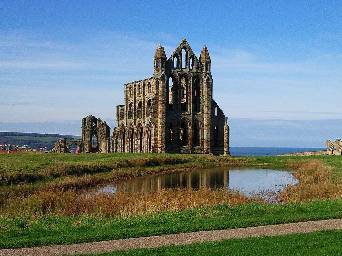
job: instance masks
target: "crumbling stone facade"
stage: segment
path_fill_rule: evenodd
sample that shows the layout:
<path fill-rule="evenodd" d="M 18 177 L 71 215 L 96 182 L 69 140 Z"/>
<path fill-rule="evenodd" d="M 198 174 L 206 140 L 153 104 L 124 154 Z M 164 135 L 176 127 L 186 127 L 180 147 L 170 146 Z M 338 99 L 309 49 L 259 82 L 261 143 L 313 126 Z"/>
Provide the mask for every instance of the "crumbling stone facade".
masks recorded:
<path fill-rule="evenodd" d="M 116 107 L 116 127 L 113 132 L 112 139 L 112 152 L 160 152 L 200 153 L 229 154 L 229 127 L 225 115 L 213 98 L 213 81 L 211 71 L 211 59 L 207 47 L 203 48 L 198 59 L 194 53 L 185 38 L 168 59 L 163 47 L 159 46 L 156 50 L 154 58 L 154 75 L 149 78 L 125 84 L 124 94 L 125 98 L 125 104 Z"/>
<path fill-rule="evenodd" d="M 78 139 L 64 138 L 59 138 L 54 145 L 53 149 L 50 151 L 57 153 L 72 153 L 70 152 L 77 153 L 81 153 L 82 145 L 82 141 Z"/>
<path fill-rule="evenodd" d="M 57 153 L 70 153 L 70 151 L 68 143 L 66 138 L 61 138 L 59 139 L 58 139 L 56 143 L 54 145 L 53 149 L 50 151 Z"/>
<path fill-rule="evenodd" d="M 110 127 L 106 123 L 99 118 L 90 115 L 82 119 L 82 152 L 89 153 L 110 153 Z"/>
<path fill-rule="evenodd" d="M 327 154 L 330 155 L 342 155 L 342 140 L 340 139 L 336 139 L 338 140 L 332 141 L 328 140 L 326 143 L 327 147 Z"/>

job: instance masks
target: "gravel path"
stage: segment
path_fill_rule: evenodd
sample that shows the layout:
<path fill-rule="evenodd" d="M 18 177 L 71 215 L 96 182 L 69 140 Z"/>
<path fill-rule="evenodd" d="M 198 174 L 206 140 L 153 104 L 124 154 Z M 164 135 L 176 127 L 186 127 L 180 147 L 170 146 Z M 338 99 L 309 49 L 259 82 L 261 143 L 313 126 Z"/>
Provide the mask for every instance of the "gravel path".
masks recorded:
<path fill-rule="evenodd" d="M 299 233 L 305 233 L 324 230 L 342 229 L 342 219 L 334 219 L 330 220 L 312 221 L 284 224 L 272 225 L 234 229 L 224 230 L 204 231 L 157 236 L 135 238 L 116 240 L 66 245 L 55 245 L 29 248 L 11 249 L 4 249 L 0 250 L 0 256 L 10 255 L 41 256 L 76 254 L 81 253 L 81 254 L 107 252 L 117 250 L 125 250 L 139 248 L 150 248 L 171 245 L 181 245 L 207 241 L 216 241 L 237 238 L 242 238 L 262 236 L 272 236 Z"/>

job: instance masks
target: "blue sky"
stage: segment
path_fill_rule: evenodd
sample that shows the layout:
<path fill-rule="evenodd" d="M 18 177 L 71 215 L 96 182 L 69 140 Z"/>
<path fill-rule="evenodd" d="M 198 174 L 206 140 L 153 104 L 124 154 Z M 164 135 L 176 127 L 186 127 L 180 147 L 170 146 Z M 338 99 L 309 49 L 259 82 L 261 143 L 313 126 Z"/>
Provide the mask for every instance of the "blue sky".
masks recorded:
<path fill-rule="evenodd" d="M 0 117 L 3 122 L 43 122 L 77 120 L 88 114 L 95 114 L 113 123 L 115 106 L 123 102 L 123 83 L 148 77 L 152 74 L 152 69 L 154 50 L 159 43 L 165 46 L 168 54 L 186 37 L 196 54 L 206 43 L 211 54 L 214 83 L 214 98 L 230 118 L 287 120 L 342 119 L 342 3 L 337 1 L 157 1 L 29 1 L 1 0 L 0 8 Z"/>

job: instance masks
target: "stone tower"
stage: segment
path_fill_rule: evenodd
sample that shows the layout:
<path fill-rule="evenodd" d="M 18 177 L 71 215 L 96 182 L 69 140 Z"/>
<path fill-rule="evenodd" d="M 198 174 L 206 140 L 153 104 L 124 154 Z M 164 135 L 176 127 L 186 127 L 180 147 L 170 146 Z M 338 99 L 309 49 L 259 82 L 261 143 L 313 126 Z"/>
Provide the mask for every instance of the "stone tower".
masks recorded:
<path fill-rule="evenodd" d="M 204 132 L 203 139 L 203 147 L 204 153 L 210 153 L 212 145 L 211 140 L 214 134 L 212 134 L 212 122 L 211 118 L 212 108 L 212 86 L 211 65 L 211 61 L 210 57 L 209 52 L 206 46 L 202 49 L 200 57 L 201 69 L 201 83 L 203 90 L 201 97 L 201 104 L 203 107 L 203 134 Z"/>
<path fill-rule="evenodd" d="M 165 123 L 167 107 L 166 92 L 165 69 L 166 71 L 166 57 L 164 49 L 161 45 L 156 50 L 154 60 L 155 65 L 154 68 L 154 78 L 156 90 L 157 116 L 157 125 L 156 134 L 157 132 L 156 151 L 159 153 L 165 152 L 165 141 L 166 123 Z"/>

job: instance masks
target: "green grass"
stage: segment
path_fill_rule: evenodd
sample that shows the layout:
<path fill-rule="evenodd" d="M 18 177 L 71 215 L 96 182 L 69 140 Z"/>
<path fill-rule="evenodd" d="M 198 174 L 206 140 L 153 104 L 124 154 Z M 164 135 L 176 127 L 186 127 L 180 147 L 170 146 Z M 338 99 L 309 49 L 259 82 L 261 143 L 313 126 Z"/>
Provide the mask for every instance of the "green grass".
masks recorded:
<path fill-rule="evenodd" d="M 180 246 L 173 246 L 150 249 L 139 249 L 126 251 L 122 251 L 100 254 L 95 254 L 99 256 L 122 256 L 127 255 L 138 256 L 147 255 L 151 256 L 174 255 L 191 256 L 195 255 L 202 256 L 237 255 L 272 255 L 292 256 L 296 255 L 300 256 L 307 255 L 334 255 L 332 256 L 342 255 L 342 230 L 335 230 L 333 231 L 324 231 L 305 234 L 294 234 L 281 236 L 240 239 L 227 240 L 218 242 L 209 242 Z"/>
<path fill-rule="evenodd" d="M 80 176 L 86 174 L 95 174 L 103 172 L 109 172 L 118 168 L 163 166 L 168 164 L 180 166 L 199 166 L 197 167 L 208 166 L 206 167 L 223 165 L 230 166 L 254 166 L 264 168 L 286 168 L 289 161 L 302 161 L 310 159 L 319 159 L 333 167 L 334 177 L 342 177 L 342 158 L 338 156 L 311 156 L 307 157 L 299 156 L 277 157 L 222 157 L 224 156 L 216 157 L 205 155 L 164 154 L 131 154 L 127 153 L 103 154 L 59 154 L 47 153 L 43 154 L 29 153 L 20 153 L 16 154 L 0 154 L 0 185 L 4 185 L 22 183 L 28 183 L 51 180 L 61 177 L 72 175 Z"/>
<path fill-rule="evenodd" d="M 162 154 L 122 154 L 118 153 L 108 154 L 81 154 L 77 155 L 73 154 L 39 153 L 20 153 L 16 154 L 0 154 L 0 185 L 4 185 L 22 183 L 29 183 L 48 180 L 70 175 L 74 175 L 78 176 L 86 174 L 94 174 L 102 172 L 109 172 L 120 168 L 162 166 L 169 165 L 175 165 L 180 166 L 187 165 L 198 166 L 239 165 L 247 160 L 240 158 L 216 157 L 205 155 Z"/>
<path fill-rule="evenodd" d="M 311 220 L 338 218 L 342 218 L 342 199 L 337 200 L 327 200 L 283 205 L 251 204 L 235 206 L 217 206 L 205 208 L 190 209 L 179 212 L 166 212 L 158 214 L 132 217 L 125 219 L 121 218 L 92 216 L 87 215 L 79 216 L 55 216 L 47 215 L 31 217 L 26 217 L 19 213 L 15 216 L 7 217 L 0 212 L 0 248 L 9 248 L 50 244 L 65 244 L 123 238 L 206 230 L 233 228 Z M 290 161 L 303 161 L 313 159 L 319 159 L 333 168 L 333 176 L 339 179 L 342 177 L 342 158 L 338 156 L 318 156 L 304 157 L 300 156 L 278 157 L 246 157 L 242 158 L 218 157 L 198 155 L 160 154 L 82 154 L 78 155 L 68 154 L 27 154 L 20 154 L 0 155 L 0 204 L 7 198 L 18 196 L 26 196 L 44 187 L 52 189 L 66 189 L 66 185 L 82 188 L 86 186 L 112 179 L 114 174 L 120 178 L 129 176 L 134 177 L 176 169 L 181 169 L 187 167 L 233 166 L 286 169 Z"/>
<path fill-rule="evenodd" d="M 73 217 L 63 216 L 46 216 L 35 218 L 26 218 L 22 217 L 14 218 L 0 218 L 0 248 L 9 248 L 44 245 L 51 244 L 65 244 L 135 237 L 205 230 L 223 229 L 283 223 L 287 223 L 299 221 L 338 218 L 342 218 L 342 200 L 330 200 L 296 204 L 277 205 L 263 204 L 249 204 L 234 206 L 220 205 L 212 207 L 190 209 L 179 212 L 167 212 L 151 215 L 139 216 L 127 218 L 106 218 L 87 216 L 77 216 Z"/>

